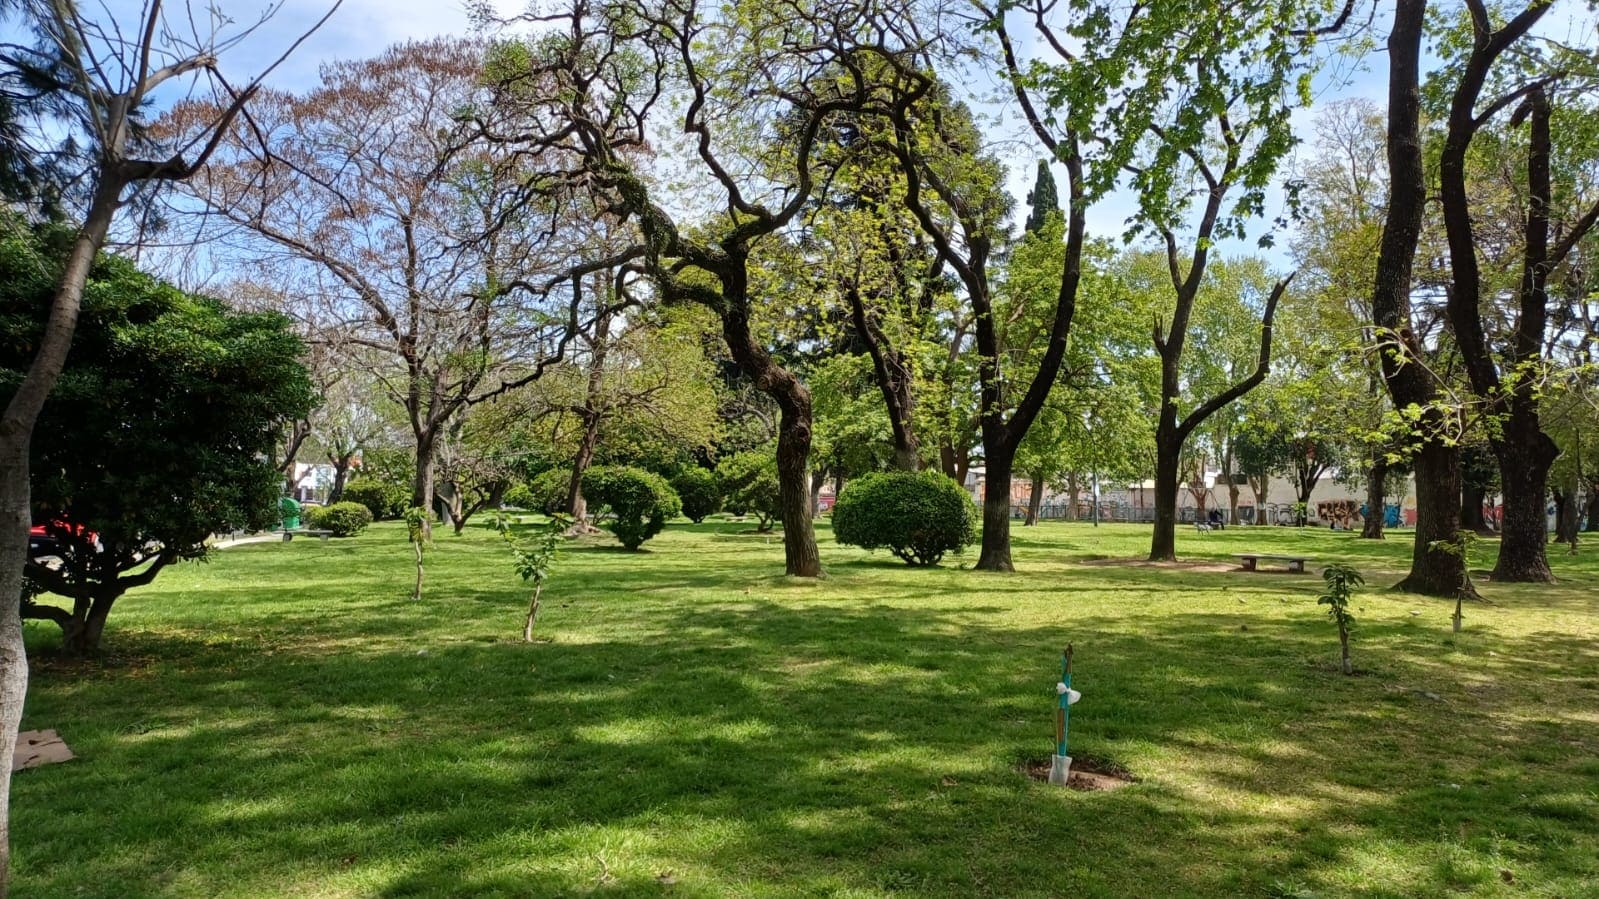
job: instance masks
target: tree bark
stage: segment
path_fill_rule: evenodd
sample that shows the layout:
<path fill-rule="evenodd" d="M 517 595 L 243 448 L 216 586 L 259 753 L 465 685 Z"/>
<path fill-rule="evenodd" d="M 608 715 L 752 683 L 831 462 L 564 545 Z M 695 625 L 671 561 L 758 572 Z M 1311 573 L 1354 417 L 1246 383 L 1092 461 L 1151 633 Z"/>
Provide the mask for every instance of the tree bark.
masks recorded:
<path fill-rule="evenodd" d="M 1485 536 L 1492 534 L 1487 525 L 1483 509 L 1486 501 L 1486 489 L 1463 479 L 1460 520 L 1461 528 Z"/>
<path fill-rule="evenodd" d="M 1415 460 L 1418 518 L 1410 573 L 1398 586 L 1409 591 L 1447 597 L 1476 595 L 1470 583 L 1466 559 L 1435 547 L 1438 542 L 1451 543 L 1457 539 L 1460 483 L 1460 453 L 1438 434 L 1448 422 L 1434 404 L 1439 392 L 1431 374 L 1407 357 L 1425 355 L 1410 326 L 1414 260 L 1421 232 L 1426 180 L 1420 133 L 1420 59 L 1426 0 L 1396 0 L 1394 21 L 1388 38 L 1389 82 L 1387 140 L 1390 198 L 1382 232 L 1372 294 L 1373 321 L 1383 342 L 1380 357 L 1384 382 L 1397 409 L 1418 409 L 1422 443 Z"/>
<path fill-rule="evenodd" d="M 423 518 L 422 530 L 424 539 L 431 539 L 431 525 L 432 517 L 435 513 L 435 484 L 437 428 L 424 428 L 416 432 L 415 469 L 413 484 L 412 505 L 421 509 L 426 513 Z"/>
<path fill-rule="evenodd" d="M 857 285 L 848 291 L 853 322 L 857 335 L 866 346 L 873 365 L 874 378 L 885 404 L 889 419 L 894 450 L 893 463 L 897 470 L 915 471 L 920 468 L 919 440 L 913 426 L 914 395 L 912 377 L 901 353 L 895 348 L 887 345 L 887 340 L 866 309 L 864 299 Z"/>
<path fill-rule="evenodd" d="M 331 460 L 335 470 L 334 481 L 328 496 L 328 501 L 330 505 L 341 501 L 348 481 L 349 472 L 353 463 L 353 455 L 345 454 L 336 454 Z"/>
<path fill-rule="evenodd" d="M 1076 474 L 1068 476 L 1068 508 L 1066 512 L 1066 520 L 1075 522 L 1080 520 L 1078 512 L 1081 494 L 1081 483 Z"/>
<path fill-rule="evenodd" d="M 1374 452 L 1371 468 L 1368 472 L 1366 490 L 1366 504 L 1367 513 L 1364 518 L 1361 539 L 1384 539 L 1386 504 L 1385 484 L 1388 468 L 1386 453 L 1379 449 Z"/>
<path fill-rule="evenodd" d="M 1044 477 L 1034 474 L 1031 479 L 1029 501 L 1026 516 L 1023 523 L 1025 527 L 1037 524 L 1045 486 Z"/>
<path fill-rule="evenodd" d="M 987 449 L 983 510 L 983 521 L 980 556 L 976 567 L 981 571 L 1014 572 L 1010 542 L 1011 506 L 1011 484 L 1014 468 L 1014 449 L 1004 445 Z"/>
<path fill-rule="evenodd" d="M 1599 482 L 1588 480 L 1586 494 L 1584 532 L 1599 533 Z"/>
<path fill-rule="evenodd" d="M 123 181 L 106 175 L 97 184 L 83 225 L 74 239 L 39 345 L 26 373 L 0 415 L 0 518 L 4 523 L 0 539 L 0 758 L 9 759 L 14 752 L 28 685 L 28 668 L 22 629 L 20 598 L 31 521 L 30 454 L 32 437 L 37 418 L 62 371 L 72 344 L 84 288 L 98 251 L 102 247 L 119 202 Z M 10 764 L 4 764 L 0 776 L 0 897 L 8 891 L 10 850 L 9 835 Z"/>
<path fill-rule="evenodd" d="M 1501 424 L 1501 435 L 1491 441 L 1499 466 L 1503 509 L 1500 527 L 1500 554 L 1492 575 L 1494 581 L 1530 583 L 1548 583 L 1554 580 L 1547 558 L 1548 530 L 1545 501 L 1549 491 L 1548 474 L 1560 450 L 1541 428 L 1536 411 L 1517 401 L 1511 413 Z"/>
<path fill-rule="evenodd" d="M 827 468 L 818 468 L 811 473 L 810 480 L 810 507 L 813 521 L 821 515 L 820 502 L 820 492 L 827 479 Z"/>
<path fill-rule="evenodd" d="M 540 606 L 540 597 L 542 590 L 542 580 L 535 587 L 525 621 L 523 636 L 525 642 L 532 643 L 535 622 Z"/>
<path fill-rule="evenodd" d="M 1415 459 L 1417 515 L 1411 572 L 1397 586 L 1400 590 L 1432 596 L 1478 598 L 1469 578 L 1469 561 L 1450 549 L 1458 541 L 1461 486 L 1460 449 L 1433 439 L 1424 444 Z"/>
<path fill-rule="evenodd" d="M 1578 501 L 1575 487 L 1569 485 L 1554 492 L 1557 508 L 1556 523 L 1556 537 L 1555 542 L 1575 547 L 1578 539 Z"/>
<path fill-rule="evenodd" d="M 1149 561 L 1176 561 L 1175 542 L 1176 513 L 1181 445 L 1172 434 L 1163 438 L 1158 435 L 1155 486 L 1155 520 Z"/>
<path fill-rule="evenodd" d="M 587 524 L 587 513 L 586 500 L 582 491 L 582 482 L 583 476 L 591 465 L 597 445 L 600 417 L 586 412 L 582 415 L 584 419 L 584 428 L 577 452 L 574 458 L 565 503 L 565 511 L 572 516 L 575 526 L 580 528 Z"/>

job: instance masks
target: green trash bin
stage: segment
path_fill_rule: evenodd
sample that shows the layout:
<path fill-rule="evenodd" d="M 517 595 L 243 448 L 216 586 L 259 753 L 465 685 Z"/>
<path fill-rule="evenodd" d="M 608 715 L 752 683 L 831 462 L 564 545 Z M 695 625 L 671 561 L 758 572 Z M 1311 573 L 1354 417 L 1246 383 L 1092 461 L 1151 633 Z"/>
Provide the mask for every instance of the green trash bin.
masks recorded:
<path fill-rule="evenodd" d="M 283 530 L 292 530 L 300 527 L 301 505 L 293 498 L 285 496 L 281 498 L 279 504 L 280 516 Z"/>

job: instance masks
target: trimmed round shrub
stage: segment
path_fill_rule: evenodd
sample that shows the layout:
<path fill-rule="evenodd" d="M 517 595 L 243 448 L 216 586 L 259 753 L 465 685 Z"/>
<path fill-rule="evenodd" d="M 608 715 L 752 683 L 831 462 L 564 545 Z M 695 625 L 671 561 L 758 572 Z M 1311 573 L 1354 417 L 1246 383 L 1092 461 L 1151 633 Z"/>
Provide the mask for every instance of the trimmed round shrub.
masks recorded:
<path fill-rule="evenodd" d="M 333 537 L 350 537 L 358 534 L 374 521 L 372 513 L 363 503 L 351 501 L 343 501 L 331 505 L 311 508 L 307 517 L 310 529 L 331 531 Z"/>
<path fill-rule="evenodd" d="M 530 511 L 535 510 L 536 506 L 535 499 L 528 485 L 524 483 L 517 483 L 508 488 L 502 496 L 500 504 L 502 508 L 512 508 Z"/>
<path fill-rule="evenodd" d="M 885 548 L 912 566 L 935 566 L 947 551 L 960 552 L 976 538 L 977 511 L 968 494 L 954 481 L 937 471 L 872 473 L 848 484 L 838 498 L 831 517 L 836 541 L 870 550 Z"/>
<path fill-rule="evenodd" d="M 356 479 L 347 484 L 340 498 L 341 502 L 354 502 L 365 506 L 372 515 L 373 520 L 393 520 L 401 517 L 410 500 L 410 492 L 405 488 L 388 484 L 372 479 Z"/>
<path fill-rule="evenodd" d="M 719 479 L 714 472 L 696 467 L 683 470 L 671 482 L 681 501 L 684 515 L 697 524 L 721 509 L 723 500 Z"/>
<path fill-rule="evenodd" d="M 681 514 L 681 501 L 669 483 L 659 475 L 640 469 L 628 467 L 602 467 L 589 469 L 583 476 L 583 493 L 590 504 L 605 506 L 611 516 L 604 523 L 625 547 L 634 551 L 644 542 L 661 531 L 666 521 Z"/>
<path fill-rule="evenodd" d="M 566 508 L 567 497 L 572 471 L 568 469 L 550 469 L 535 476 L 528 484 L 529 503 L 525 508 L 548 515 L 571 511 Z M 584 490 L 587 499 L 587 481 L 585 477 Z"/>

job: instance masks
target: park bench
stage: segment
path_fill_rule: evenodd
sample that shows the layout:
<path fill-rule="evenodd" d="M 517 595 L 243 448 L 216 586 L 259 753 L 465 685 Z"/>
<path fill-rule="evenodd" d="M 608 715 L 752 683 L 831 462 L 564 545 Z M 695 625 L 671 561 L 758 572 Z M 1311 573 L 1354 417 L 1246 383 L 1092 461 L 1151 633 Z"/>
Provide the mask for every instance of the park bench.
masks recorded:
<path fill-rule="evenodd" d="M 1257 571 L 1257 561 L 1263 559 L 1287 562 L 1289 572 L 1304 573 L 1306 564 L 1309 560 L 1305 557 L 1265 554 L 1235 554 L 1236 557 L 1242 560 L 1244 571 Z"/>
<path fill-rule="evenodd" d="M 283 531 L 283 542 L 291 542 L 292 538 L 297 535 L 304 536 L 315 536 L 326 542 L 331 537 L 333 532 L 330 530 L 308 529 L 297 529 Z"/>

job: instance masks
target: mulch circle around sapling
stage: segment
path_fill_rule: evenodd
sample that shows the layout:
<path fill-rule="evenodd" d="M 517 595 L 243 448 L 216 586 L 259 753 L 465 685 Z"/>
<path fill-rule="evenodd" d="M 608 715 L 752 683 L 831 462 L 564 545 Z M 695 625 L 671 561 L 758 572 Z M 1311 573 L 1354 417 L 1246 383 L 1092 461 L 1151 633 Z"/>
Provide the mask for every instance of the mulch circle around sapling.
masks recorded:
<path fill-rule="evenodd" d="M 1092 756 L 1074 756 L 1067 786 L 1071 789 L 1084 792 L 1116 790 L 1137 782 L 1137 778 L 1123 766 L 1108 760 Z M 1050 756 L 1028 758 L 1018 768 L 1034 781 L 1047 782 L 1051 768 Z"/>

